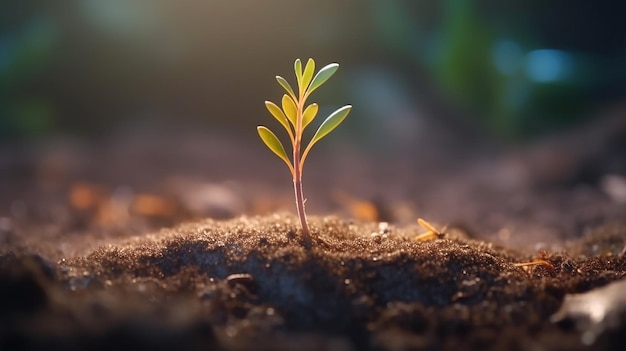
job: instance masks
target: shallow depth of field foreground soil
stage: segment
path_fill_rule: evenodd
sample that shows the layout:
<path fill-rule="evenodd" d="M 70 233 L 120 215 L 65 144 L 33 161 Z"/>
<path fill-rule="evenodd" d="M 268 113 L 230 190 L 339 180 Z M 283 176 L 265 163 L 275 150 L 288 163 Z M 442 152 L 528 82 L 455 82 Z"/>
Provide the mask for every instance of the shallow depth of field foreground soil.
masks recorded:
<path fill-rule="evenodd" d="M 371 349 L 397 350 L 410 349 L 500 349 L 504 350 L 583 349 L 580 332 L 570 322 L 552 323 L 549 318 L 560 306 L 565 294 L 585 291 L 626 276 L 626 259 L 620 250 L 626 245 L 624 228 L 602 228 L 574 246 L 570 254 L 546 254 L 541 257 L 554 267 L 541 265 L 526 270 L 513 265 L 534 258 L 484 242 L 467 239 L 461 230 L 451 229 L 447 238 L 421 242 L 411 240 L 421 230 L 416 226 L 400 228 L 385 224 L 352 222 L 329 217 L 311 219 L 314 242 L 310 251 L 302 245 L 295 216 L 283 214 L 260 217 L 243 217 L 227 221 L 203 220 L 154 233 L 111 242 L 82 256 L 54 262 L 34 253 L 6 252 L 0 256 L 1 319 L 0 342 L 1 349 L 118 349 L 131 347 L 169 350 L 248 349 L 325 349 L 336 350 Z M 602 334 L 592 347 L 602 349 L 618 349 L 626 342 L 624 326 Z M 590 245 L 601 245 L 597 255 L 589 254 Z"/>

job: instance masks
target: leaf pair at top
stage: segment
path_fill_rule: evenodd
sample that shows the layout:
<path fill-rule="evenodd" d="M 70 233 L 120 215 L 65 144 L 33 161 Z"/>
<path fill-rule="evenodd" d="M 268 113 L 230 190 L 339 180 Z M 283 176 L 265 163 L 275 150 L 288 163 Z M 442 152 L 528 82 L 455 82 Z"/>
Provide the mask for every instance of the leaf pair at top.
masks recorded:
<path fill-rule="evenodd" d="M 281 107 L 270 101 L 265 102 L 267 109 L 278 122 L 284 127 L 288 134 L 294 151 L 293 164 L 289 159 L 282 144 L 273 132 L 264 126 L 257 126 L 259 135 L 268 148 L 286 163 L 295 179 L 296 173 L 301 175 L 304 162 L 312 146 L 338 126 L 347 116 L 351 109 L 350 105 L 343 106 L 334 112 L 322 123 L 305 149 L 304 152 L 300 153 L 303 130 L 313 121 L 316 116 L 319 108 L 317 104 L 313 103 L 305 107 L 306 101 L 310 94 L 328 80 L 337 70 L 339 66 L 337 63 L 332 63 L 324 67 L 314 75 L 315 67 L 315 61 L 310 58 L 303 69 L 300 59 L 295 60 L 294 69 L 298 86 L 297 94 L 283 77 L 277 75 L 276 79 L 286 92 L 283 96 L 281 102 Z"/>

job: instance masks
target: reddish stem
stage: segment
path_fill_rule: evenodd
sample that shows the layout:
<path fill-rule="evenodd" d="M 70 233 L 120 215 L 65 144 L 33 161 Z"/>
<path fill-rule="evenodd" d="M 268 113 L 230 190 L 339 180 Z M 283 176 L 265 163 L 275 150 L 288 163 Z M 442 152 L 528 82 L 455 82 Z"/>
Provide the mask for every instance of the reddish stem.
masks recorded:
<path fill-rule="evenodd" d="M 301 223 L 303 240 L 306 248 L 311 248 L 311 238 L 308 226 L 305 209 L 302 185 L 301 147 L 302 143 L 302 138 L 303 126 L 302 124 L 304 103 L 305 101 L 304 91 L 300 85 L 299 98 L 296 102 L 297 107 L 296 126 L 295 124 L 293 151 L 293 164 L 294 172 L 293 177 L 297 211 Z"/>
<path fill-rule="evenodd" d="M 306 217 L 304 206 L 304 202 L 301 181 L 295 181 L 294 184 L 294 189 L 296 196 L 296 204 L 298 213 L 301 223 L 302 227 L 302 231 L 304 242 L 306 247 L 311 247 L 311 239 Z"/>
<path fill-rule="evenodd" d="M 293 159 L 294 157 L 294 189 L 296 200 L 296 205 L 299 218 L 301 223 L 304 242 L 306 247 L 310 247 L 311 243 L 311 239 L 308 226 L 305 209 L 304 202 L 303 190 L 302 185 L 302 176 L 300 168 L 300 143 L 298 139 L 294 148 Z"/>

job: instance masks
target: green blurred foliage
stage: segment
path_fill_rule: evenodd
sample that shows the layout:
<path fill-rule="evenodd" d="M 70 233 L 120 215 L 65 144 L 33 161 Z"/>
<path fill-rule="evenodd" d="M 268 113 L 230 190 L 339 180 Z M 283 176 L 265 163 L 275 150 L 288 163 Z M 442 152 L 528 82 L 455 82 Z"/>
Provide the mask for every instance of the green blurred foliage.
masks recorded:
<path fill-rule="evenodd" d="M 268 81 L 297 57 L 314 57 L 321 62 L 340 62 L 345 69 L 333 88 L 316 96 L 331 104 L 354 101 L 356 115 L 373 115 L 367 120 L 374 126 L 392 121 L 399 115 L 409 118 L 437 118 L 437 112 L 427 116 L 418 114 L 420 93 L 426 89 L 438 90 L 462 116 L 501 138 L 522 138 L 573 125 L 607 104 L 622 100 L 626 94 L 626 21 L 622 19 L 626 5 L 615 1 L 559 0 L 413 0 L 363 1 L 359 0 L 298 2 L 283 0 L 194 1 L 143 0 L 71 0 L 55 4 L 42 0 L 0 2 L 0 137 L 25 137 L 60 131 L 95 134 L 135 121 L 204 124 L 206 128 L 241 128 L 264 114 L 262 101 L 279 92 Z M 411 125 L 403 122 L 390 129 L 406 130 Z M 360 93 L 366 99 L 362 102 L 350 99 Z"/>
<path fill-rule="evenodd" d="M 0 138 L 14 135 L 29 136 L 43 133 L 51 128 L 54 118 L 53 106 L 46 98 L 45 93 L 33 93 L 27 90 L 29 84 L 37 80 L 39 75 L 44 71 L 53 54 L 56 39 L 53 23 L 47 20 L 38 18 L 30 20 L 22 25 L 24 26 L 10 37 L 4 36 L 0 38 Z"/>
<path fill-rule="evenodd" d="M 490 125 L 499 130 L 507 128 L 502 125 L 507 118 L 502 118 L 502 111 L 498 111 L 500 97 L 498 96 L 502 90 L 503 80 L 497 73 L 491 61 L 491 49 L 494 35 L 480 17 L 473 1 L 459 0 L 446 0 L 443 6 L 444 17 L 440 31 L 440 42 L 436 60 L 431 63 L 434 77 L 439 83 L 440 87 L 449 93 L 451 97 L 473 108 L 485 111 Z"/>
<path fill-rule="evenodd" d="M 612 101 L 622 100 L 626 95 L 626 38 L 622 34 L 626 32 L 626 26 L 620 14 L 626 12 L 626 6 L 615 2 L 601 1 L 593 4 L 581 0 L 569 1 L 491 1 L 447 0 L 436 2 L 422 0 L 413 2 L 407 1 L 370 2 L 374 6 L 382 44 L 396 55 L 411 57 L 416 64 L 426 68 L 433 83 L 449 97 L 451 102 L 469 113 L 468 117 L 477 120 L 494 135 L 507 138 L 524 138 L 567 127 L 591 116 L 593 111 Z"/>

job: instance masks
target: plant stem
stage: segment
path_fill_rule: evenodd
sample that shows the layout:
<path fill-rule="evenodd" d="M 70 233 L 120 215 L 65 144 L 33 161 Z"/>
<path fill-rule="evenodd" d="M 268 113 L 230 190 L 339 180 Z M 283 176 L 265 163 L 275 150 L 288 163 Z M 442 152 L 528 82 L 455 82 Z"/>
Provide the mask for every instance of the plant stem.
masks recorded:
<path fill-rule="evenodd" d="M 301 180 L 299 180 L 294 182 L 294 189 L 296 196 L 296 204 L 299 217 L 301 222 L 303 238 L 305 243 L 305 247 L 310 247 L 311 243 L 311 239 L 307 221 L 304 203 L 302 187 Z"/>
<path fill-rule="evenodd" d="M 306 248 L 311 248 L 311 238 L 308 226 L 305 209 L 302 185 L 301 149 L 302 142 L 303 122 L 303 111 L 305 99 L 304 96 L 304 90 L 300 86 L 299 98 L 296 102 L 297 112 L 295 129 L 294 133 L 293 156 L 294 173 L 293 175 L 295 198 L 296 196 L 296 205 L 299 218 L 301 223 L 303 240 Z"/>
<path fill-rule="evenodd" d="M 299 218 L 301 223 L 304 242 L 306 247 L 310 247 L 311 243 L 311 240 L 305 211 L 303 191 L 302 184 L 302 175 L 300 169 L 300 144 L 301 143 L 297 142 L 294 148 L 294 155 L 293 153 L 294 161 L 294 189 L 296 200 L 296 205 Z"/>

